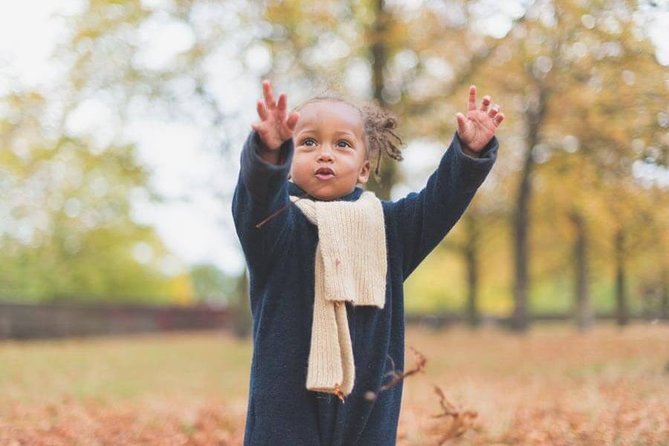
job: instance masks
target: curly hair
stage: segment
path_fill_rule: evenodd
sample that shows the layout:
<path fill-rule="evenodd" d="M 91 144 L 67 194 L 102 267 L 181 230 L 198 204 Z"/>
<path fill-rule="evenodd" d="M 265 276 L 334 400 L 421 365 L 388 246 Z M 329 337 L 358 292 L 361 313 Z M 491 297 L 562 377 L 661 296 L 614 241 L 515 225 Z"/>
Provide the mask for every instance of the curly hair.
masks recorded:
<path fill-rule="evenodd" d="M 376 163 L 374 170 L 374 177 L 378 180 L 380 177 L 381 165 L 383 157 L 402 162 L 403 158 L 401 151 L 403 142 L 400 136 L 395 131 L 398 124 L 397 118 L 389 111 L 372 104 L 368 104 L 363 106 L 359 106 L 347 100 L 337 96 L 318 96 L 305 101 L 294 110 L 298 111 L 307 105 L 312 103 L 326 101 L 338 102 L 346 104 L 354 108 L 360 113 L 366 138 L 367 159 L 375 159 Z"/>

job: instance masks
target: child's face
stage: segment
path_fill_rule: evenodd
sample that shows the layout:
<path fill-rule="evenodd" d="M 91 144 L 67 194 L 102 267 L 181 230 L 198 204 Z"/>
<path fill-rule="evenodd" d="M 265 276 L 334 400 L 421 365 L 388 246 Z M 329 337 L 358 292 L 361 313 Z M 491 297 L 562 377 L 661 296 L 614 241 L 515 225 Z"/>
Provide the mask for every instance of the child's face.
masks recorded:
<path fill-rule="evenodd" d="M 292 181 L 311 196 L 323 200 L 332 200 L 340 198 L 352 192 L 358 183 L 365 184 L 369 178 L 370 164 L 366 155 L 366 145 L 362 117 L 359 111 L 352 106 L 343 102 L 323 100 L 306 104 L 300 111 L 300 117 L 293 135 L 295 150 L 290 173 Z"/>

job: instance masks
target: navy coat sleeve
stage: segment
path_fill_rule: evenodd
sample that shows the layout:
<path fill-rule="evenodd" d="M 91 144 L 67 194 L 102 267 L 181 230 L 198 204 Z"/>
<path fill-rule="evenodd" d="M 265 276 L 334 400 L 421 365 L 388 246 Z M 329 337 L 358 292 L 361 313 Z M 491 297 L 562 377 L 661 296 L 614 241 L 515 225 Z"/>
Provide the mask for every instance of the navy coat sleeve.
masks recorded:
<path fill-rule="evenodd" d="M 395 229 L 401 246 L 402 264 L 404 278 L 408 277 L 419 264 L 440 242 L 460 218 L 479 187 L 483 182 L 495 162 L 498 146 L 497 138 L 493 138 L 481 153 L 479 158 L 473 158 L 463 152 L 457 133 L 441 160 L 438 168 L 430 177 L 425 188 L 418 193 L 412 193 L 397 201 L 393 206 L 397 225 Z"/>
<path fill-rule="evenodd" d="M 265 161 L 257 154 L 263 143 L 256 132 L 251 132 L 242 150 L 240 172 L 232 203 L 232 212 L 236 230 L 250 270 L 257 272 L 259 277 L 263 277 L 276 253 L 280 251 L 282 244 L 286 239 L 290 224 L 289 213 L 284 208 L 289 205 L 288 184 L 287 179 L 293 154 L 293 142 L 289 139 L 280 147 L 282 163 L 275 165 Z M 283 211 L 274 216 L 259 228 L 256 226 L 283 208 Z"/>

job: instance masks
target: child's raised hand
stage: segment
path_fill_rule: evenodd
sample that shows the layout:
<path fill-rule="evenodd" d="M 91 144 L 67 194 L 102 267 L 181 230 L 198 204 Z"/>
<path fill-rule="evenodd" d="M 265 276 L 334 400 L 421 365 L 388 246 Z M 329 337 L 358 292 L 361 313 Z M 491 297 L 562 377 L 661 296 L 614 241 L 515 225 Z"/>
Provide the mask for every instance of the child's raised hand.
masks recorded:
<path fill-rule="evenodd" d="M 299 117 L 298 112 L 287 113 L 287 98 L 285 94 L 281 93 L 277 103 L 274 99 L 270 82 L 266 80 L 263 83 L 263 90 L 264 100 L 257 101 L 257 112 L 261 122 L 252 124 L 252 128 L 258 133 L 262 141 L 270 151 L 277 151 L 285 141 L 291 138 Z"/>
<path fill-rule="evenodd" d="M 491 96 L 484 96 L 480 108 L 476 108 L 476 96 L 477 92 L 476 87 L 472 85 L 469 90 L 468 112 L 466 116 L 461 113 L 457 113 L 458 134 L 464 149 L 472 152 L 476 155 L 485 147 L 495 134 L 497 128 L 504 119 L 504 115 L 500 112 L 497 106 L 491 106 Z"/>

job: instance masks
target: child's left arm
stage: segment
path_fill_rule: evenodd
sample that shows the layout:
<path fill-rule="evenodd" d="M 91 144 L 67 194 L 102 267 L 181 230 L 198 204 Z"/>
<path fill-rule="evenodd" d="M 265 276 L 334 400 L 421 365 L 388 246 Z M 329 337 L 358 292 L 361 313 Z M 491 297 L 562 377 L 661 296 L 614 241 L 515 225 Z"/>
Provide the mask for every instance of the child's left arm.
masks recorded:
<path fill-rule="evenodd" d="M 431 175 L 425 188 L 419 193 L 413 193 L 393 204 L 392 216 L 395 221 L 394 232 L 400 243 L 404 278 L 408 276 L 417 266 L 440 242 L 460 218 L 471 201 L 478 188 L 483 182 L 494 164 L 498 147 L 495 131 L 504 119 L 497 106 L 491 106 L 492 100 L 486 95 L 478 109 L 476 103 L 476 89 L 473 85 L 469 90 L 468 109 L 467 114 L 458 113 L 456 117 L 458 126 L 457 132 L 449 148 L 444 155 L 437 170 Z"/>

